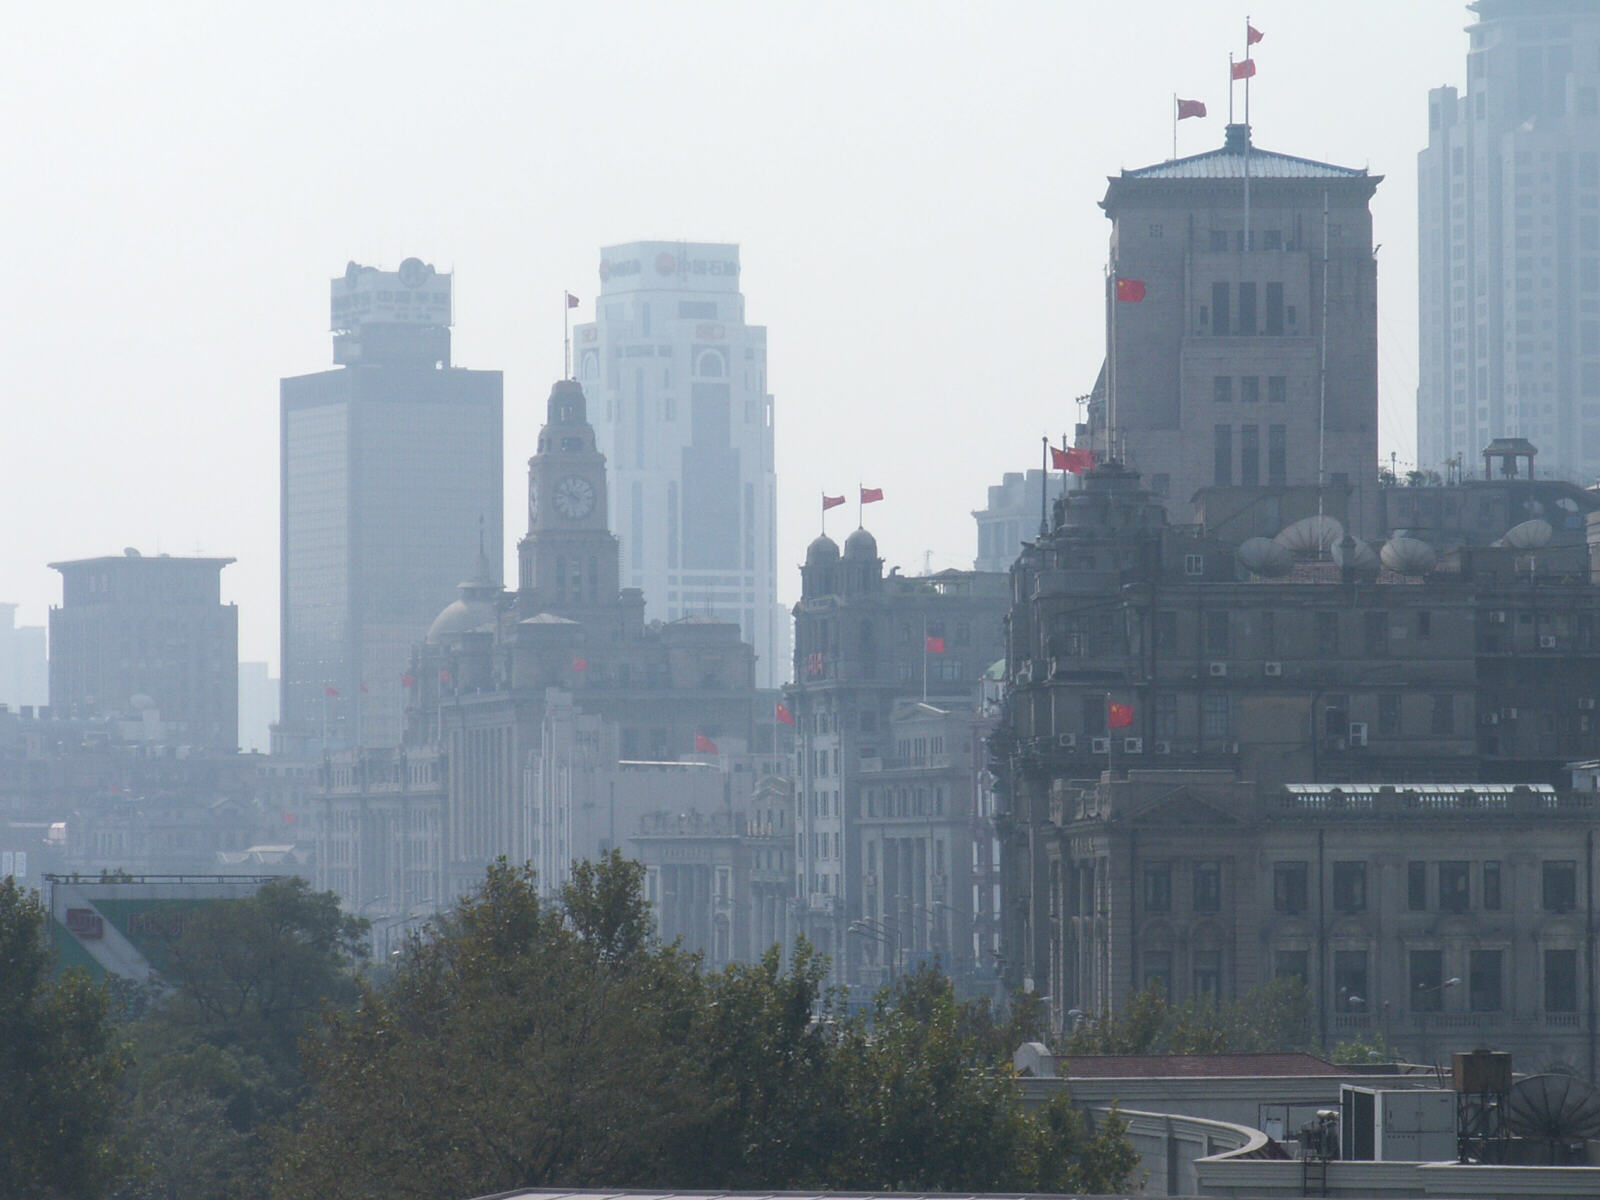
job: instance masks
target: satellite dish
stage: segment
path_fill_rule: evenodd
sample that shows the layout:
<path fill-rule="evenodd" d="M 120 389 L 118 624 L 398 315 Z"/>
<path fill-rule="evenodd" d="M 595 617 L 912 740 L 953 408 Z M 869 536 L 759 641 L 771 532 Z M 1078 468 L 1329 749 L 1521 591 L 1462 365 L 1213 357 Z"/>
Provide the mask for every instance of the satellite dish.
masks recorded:
<path fill-rule="evenodd" d="M 1241 544 L 1237 552 L 1238 560 L 1247 570 L 1256 575 L 1269 578 L 1281 577 L 1289 572 L 1293 565 L 1293 554 L 1279 542 L 1263 537 L 1251 537 Z"/>
<path fill-rule="evenodd" d="M 1307 517 L 1292 523 L 1279 533 L 1274 540 L 1296 556 L 1312 556 L 1328 551 L 1345 533 L 1339 521 L 1329 515 Z"/>
<path fill-rule="evenodd" d="M 1549 523 L 1541 519 L 1532 519 L 1512 527 L 1496 544 L 1513 550 L 1533 550 L 1541 548 L 1549 543 L 1553 535 L 1553 529 Z"/>
<path fill-rule="evenodd" d="M 1437 565 L 1437 554 L 1429 544 L 1419 539 L 1405 536 L 1396 536 L 1384 545 L 1379 554 L 1382 565 L 1399 574 L 1409 576 L 1424 576 Z"/>
<path fill-rule="evenodd" d="M 1572 1076 L 1556 1074 L 1542 1074 L 1528 1077 L 1513 1085 L 1507 1101 L 1507 1122 L 1512 1132 L 1524 1137 L 1552 1142 L 1585 1140 L 1600 1134 L 1600 1092 L 1587 1082 Z"/>
<path fill-rule="evenodd" d="M 1358 574 L 1375 576 L 1379 568 L 1379 556 L 1367 542 L 1351 537 L 1337 540 L 1331 548 L 1331 556 L 1334 562 L 1341 567 L 1348 567 Z"/>

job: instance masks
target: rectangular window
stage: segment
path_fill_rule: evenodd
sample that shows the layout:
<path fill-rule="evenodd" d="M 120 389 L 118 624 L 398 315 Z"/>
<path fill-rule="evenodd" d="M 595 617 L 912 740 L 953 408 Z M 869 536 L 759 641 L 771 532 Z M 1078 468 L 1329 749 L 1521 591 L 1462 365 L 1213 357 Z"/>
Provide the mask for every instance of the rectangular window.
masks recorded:
<path fill-rule="evenodd" d="M 1331 738 L 1344 738 L 1348 736 L 1349 716 L 1349 696 L 1342 694 L 1330 694 L 1325 697 L 1324 706 L 1324 736 Z"/>
<path fill-rule="evenodd" d="M 1352 951 L 1334 951 L 1334 965 L 1335 1011 L 1343 1013 L 1366 1012 L 1368 1004 L 1367 951 L 1362 950 Z"/>
<path fill-rule="evenodd" d="M 1228 236 L 1226 231 L 1217 229 L 1211 229 L 1208 235 L 1208 248 L 1214 252 L 1226 252 L 1228 248 Z"/>
<path fill-rule="evenodd" d="M 1571 860 L 1559 861 L 1547 861 L 1542 864 L 1542 905 L 1546 912 L 1570 912 L 1576 910 L 1576 862 Z"/>
<path fill-rule="evenodd" d="M 1232 460 L 1232 433 L 1231 426 L 1219 424 L 1214 427 L 1214 485 L 1221 487 L 1232 486 L 1233 479 Z"/>
<path fill-rule="evenodd" d="M 1176 653 L 1178 648 L 1177 621 L 1177 612 L 1169 610 L 1161 610 L 1154 613 L 1152 633 L 1156 653 L 1170 654 Z"/>
<path fill-rule="evenodd" d="M 1407 865 L 1407 880 L 1408 910 L 1413 911 L 1425 911 L 1427 907 L 1427 864 L 1423 861 L 1410 861 Z"/>
<path fill-rule="evenodd" d="M 1439 906 L 1442 912 L 1461 913 L 1470 910 L 1470 864 L 1463 861 L 1445 861 L 1438 864 L 1439 889 Z"/>
<path fill-rule="evenodd" d="M 1193 873 L 1193 907 L 1196 912 L 1213 913 L 1220 911 L 1221 905 L 1221 870 L 1219 862 L 1202 862 L 1195 865 Z"/>
<path fill-rule="evenodd" d="M 1453 696 L 1446 694 L 1432 696 L 1432 710 L 1430 726 L 1432 735 L 1452 735 L 1454 731 L 1453 706 Z"/>
<path fill-rule="evenodd" d="M 1104 736 L 1107 732 L 1107 716 L 1105 695 L 1081 696 L 1081 722 L 1083 733 L 1087 736 Z"/>
<path fill-rule="evenodd" d="M 1332 873 L 1332 901 L 1335 911 L 1348 914 L 1364 912 L 1367 906 L 1366 889 L 1366 863 L 1361 861 L 1334 862 Z"/>
<path fill-rule="evenodd" d="M 1577 951 L 1573 949 L 1548 949 L 1543 952 L 1544 1008 L 1547 1013 L 1569 1013 L 1578 1011 Z"/>
<path fill-rule="evenodd" d="M 1142 953 L 1141 987 L 1147 990 L 1154 989 L 1165 995 L 1171 995 L 1172 955 L 1170 951 L 1147 951 Z"/>
<path fill-rule="evenodd" d="M 1157 739 L 1170 741 L 1176 739 L 1178 735 L 1177 696 L 1170 694 L 1158 694 L 1154 699 L 1153 707 L 1154 717 L 1154 735 Z"/>
<path fill-rule="evenodd" d="M 1499 1012 L 1503 1006 L 1503 950 L 1475 950 L 1469 952 L 1469 1007 L 1472 1012 Z"/>
<path fill-rule="evenodd" d="M 1297 979 L 1303 984 L 1309 982 L 1308 965 L 1308 952 L 1304 950 L 1279 950 L 1274 953 L 1274 978 L 1279 979 Z"/>
<path fill-rule="evenodd" d="M 1223 657 L 1228 656 L 1230 644 L 1230 613 L 1225 611 L 1211 611 L 1204 614 L 1204 651 L 1208 656 Z"/>
<path fill-rule="evenodd" d="M 1271 336 L 1281 336 L 1284 332 L 1284 285 L 1280 282 L 1268 282 L 1265 286 L 1265 297 L 1264 332 Z"/>
<path fill-rule="evenodd" d="M 1260 485 L 1260 456 L 1259 427 L 1255 425 L 1243 425 L 1240 429 L 1240 482 L 1242 486 L 1253 487 Z M 1246 382 L 1255 382 L 1252 378 Z"/>
<path fill-rule="evenodd" d="M 1338 616 L 1336 612 L 1319 611 L 1315 613 L 1315 635 L 1317 652 L 1322 655 L 1336 656 L 1339 651 L 1338 624 Z"/>
<path fill-rule="evenodd" d="M 1267 399 L 1269 403 L 1286 403 L 1287 397 L 1287 383 L 1286 376 L 1274 375 L 1267 377 Z"/>
<path fill-rule="evenodd" d="M 1251 376 L 1240 377 L 1240 399 L 1242 403 L 1259 403 L 1261 398 L 1260 376 Z"/>
<path fill-rule="evenodd" d="M 1411 1010 L 1417 1012 L 1440 1012 L 1443 1007 L 1443 956 L 1441 950 L 1432 949 L 1428 950 L 1414 950 L 1409 952 L 1409 993 Z"/>
<path fill-rule="evenodd" d="M 1257 285 L 1251 281 L 1238 284 L 1238 323 L 1237 332 L 1242 335 L 1253 335 L 1257 333 Z"/>
<path fill-rule="evenodd" d="M 1268 452 L 1268 484 L 1274 486 L 1286 485 L 1286 427 L 1282 425 L 1270 425 L 1269 429 Z"/>
<path fill-rule="evenodd" d="M 1482 875 L 1482 907 L 1489 911 L 1499 911 L 1502 906 L 1501 877 L 1501 864 L 1497 861 L 1488 861 L 1483 864 Z"/>
<path fill-rule="evenodd" d="M 1169 863 L 1147 865 L 1144 871 L 1144 908 L 1147 913 L 1167 913 L 1171 911 L 1171 903 L 1172 869 Z"/>
<path fill-rule="evenodd" d="M 1392 737 L 1401 734 L 1401 696 L 1396 693 L 1383 693 L 1378 698 L 1378 722 L 1377 733 L 1381 736 Z"/>
<path fill-rule="evenodd" d="M 1214 389 L 1213 400 L 1218 403 L 1230 403 L 1233 398 L 1233 378 L 1229 376 L 1216 376 L 1214 380 Z"/>
<path fill-rule="evenodd" d="M 1200 996 L 1219 997 L 1221 990 L 1221 951 L 1203 951 L 1195 950 L 1193 956 L 1193 995 Z"/>
<path fill-rule="evenodd" d="M 1425 640 L 1431 637 L 1431 613 L 1427 611 L 1420 611 L 1416 614 L 1417 634 L 1418 640 Z"/>
<path fill-rule="evenodd" d="M 1389 614 L 1385 611 L 1369 611 L 1363 615 L 1363 627 L 1366 654 L 1370 657 L 1387 655 L 1389 639 Z"/>
<path fill-rule="evenodd" d="M 1212 333 L 1217 336 L 1225 336 L 1231 332 L 1230 302 L 1229 285 L 1225 283 L 1213 283 L 1212 288 Z"/>
<path fill-rule="evenodd" d="M 1296 914 L 1306 911 L 1308 900 L 1308 865 L 1305 861 L 1278 862 L 1274 867 L 1274 910 L 1281 913 Z"/>
<path fill-rule="evenodd" d="M 1230 706 L 1228 695 L 1209 691 L 1202 698 L 1202 735 L 1209 739 L 1229 739 L 1231 735 Z"/>

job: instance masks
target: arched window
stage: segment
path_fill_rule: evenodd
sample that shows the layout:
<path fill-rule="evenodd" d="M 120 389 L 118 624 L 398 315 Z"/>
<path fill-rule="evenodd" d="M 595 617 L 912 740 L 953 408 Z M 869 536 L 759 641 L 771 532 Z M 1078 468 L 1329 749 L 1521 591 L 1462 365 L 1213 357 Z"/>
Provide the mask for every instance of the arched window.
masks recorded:
<path fill-rule="evenodd" d="M 696 358 L 695 367 L 696 374 L 702 378 L 723 378 L 726 374 L 726 364 L 720 351 L 708 349 L 701 352 Z"/>

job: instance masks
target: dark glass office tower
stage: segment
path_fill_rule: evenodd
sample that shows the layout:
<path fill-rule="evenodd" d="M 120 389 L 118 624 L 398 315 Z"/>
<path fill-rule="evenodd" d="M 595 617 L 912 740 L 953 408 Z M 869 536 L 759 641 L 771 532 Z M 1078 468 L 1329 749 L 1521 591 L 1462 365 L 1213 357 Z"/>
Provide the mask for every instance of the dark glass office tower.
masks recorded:
<path fill-rule="evenodd" d="M 450 366 L 451 279 L 413 257 L 393 273 L 352 264 L 330 287 L 335 369 L 280 381 L 281 709 L 277 750 L 292 754 L 355 746 L 388 746 L 400 743 L 410 651 L 463 580 L 475 577 L 480 549 L 497 577 L 502 559 L 502 373 Z"/>

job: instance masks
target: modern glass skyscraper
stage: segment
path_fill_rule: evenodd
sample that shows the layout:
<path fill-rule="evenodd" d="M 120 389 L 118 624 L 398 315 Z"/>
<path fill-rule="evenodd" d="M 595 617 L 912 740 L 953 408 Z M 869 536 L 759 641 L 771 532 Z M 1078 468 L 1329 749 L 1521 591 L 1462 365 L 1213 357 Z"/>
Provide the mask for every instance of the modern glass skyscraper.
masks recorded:
<path fill-rule="evenodd" d="M 353 264 L 332 283 L 331 307 L 336 369 L 280 381 L 281 697 L 278 749 L 288 753 L 400 744 L 409 654 L 462 581 L 475 577 L 480 550 L 497 574 L 503 560 L 502 374 L 450 366 L 451 279 L 413 257 L 392 273 Z"/>
<path fill-rule="evenodd" d="M 575 371 L 586 392 L 599 447 L 607 459 L 613 529 L 622 543 L 622 586 L 642 588 L 650 618 L 669 620 L 702 613 L 737 622 L 757 653 L 757 686 L 776 686 L 788 677 L 788 616 L 777 604 L 773 397 L 767 391 L 766 329 L 745 324 L 737 245 L 641 241 L 602 249 L 596 321 L 575 328 Z"/>
<path fill-rule="evenodd" d="M 1524 437 L 1539 447 L 1539 471 L 1589 484 L 1600 474 L 1600 10 L 1589 0 L 1477 0 L 1472 9 L 1466 90 L 1443 86 L 1429 92 L 1429 143 L 1419 156 L 1420 357 L 1418 399 L 1418 466 L 1436 470 L 1456 458 L 1469 470 L 1487 443 L 1498 437 Z"/>

